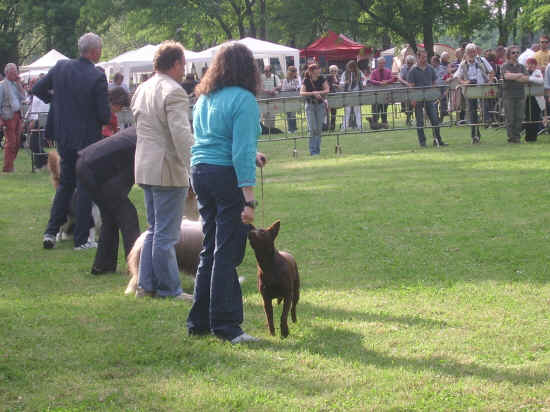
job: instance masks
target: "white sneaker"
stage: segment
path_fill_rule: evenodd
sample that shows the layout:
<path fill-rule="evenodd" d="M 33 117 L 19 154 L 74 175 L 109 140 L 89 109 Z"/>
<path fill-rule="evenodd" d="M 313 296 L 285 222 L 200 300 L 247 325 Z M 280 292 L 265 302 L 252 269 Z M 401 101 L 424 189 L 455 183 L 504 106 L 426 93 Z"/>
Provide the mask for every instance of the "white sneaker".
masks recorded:
<path fill-rule="evenodd" d="M 260 340 L 257 338 L 252 336 L 245 333 L 243 333 L 230 341 L 233 344 L 237 344 L 245 342 L 257 342 Z"/>
<path fill-rule="evenodd" d="M 82 250 L 86 250 L 96 248 L 98 247 L 97 242 L 91 241 L 89 241 L 79 246 L 75 247 L 74 248 L 73 250 L 77 251 Z"/>

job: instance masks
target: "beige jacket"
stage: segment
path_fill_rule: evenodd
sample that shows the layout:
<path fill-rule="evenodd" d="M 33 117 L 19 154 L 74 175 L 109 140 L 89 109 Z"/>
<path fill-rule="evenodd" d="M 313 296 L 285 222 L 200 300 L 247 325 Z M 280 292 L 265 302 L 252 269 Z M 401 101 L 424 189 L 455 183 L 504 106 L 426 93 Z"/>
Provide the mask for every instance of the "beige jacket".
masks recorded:
<path fill-rule="evenodd" d="M 191 131 L 188 114 L 189 106 L 187 94 L 181 86 L 169 76 L 162 74 L 157 74 L 138 87 L 132 99 L 131 108 L 135 119 L 137 135 L 137 141 L 135 159 L 135 180 L 137 184 L 173 187 L 185 187 L 189 185 L 190 149 L 194 141 Z"/>

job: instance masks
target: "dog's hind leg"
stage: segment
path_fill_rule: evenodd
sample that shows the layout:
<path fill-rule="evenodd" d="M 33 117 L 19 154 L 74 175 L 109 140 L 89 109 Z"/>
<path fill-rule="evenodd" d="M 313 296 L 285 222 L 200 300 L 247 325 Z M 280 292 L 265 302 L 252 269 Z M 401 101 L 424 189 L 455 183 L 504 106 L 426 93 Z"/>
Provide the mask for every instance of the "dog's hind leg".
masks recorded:
<path fill-rule="evenodd" d="M 264 297 L 263 296 L 264 302 L 264 310 L 266 315 L 268 327 L 271 335 L 274 336 L 275 334 L 275 330 L 273 320 L 273 308 L 271 299 Z"/>
<path fill-rule="evenodd" d="M 280 324 L 281 331 L 281 335 L 282 339 L 287 337 L 289 333 L 288 326 L 288 314 L 291 304 L 291 300 L 292 296 L 286 296 L 284 299 L 283 309 L 281 317 L 281 326 Z"/>
<path fill-rule="evenodd" d="M 296 267 L 296 278 L 294 282 L 291 310 L 291 317 L 293 322 L 295 323 L 297 322 L 296 311 L 296 306 L 299 300 L 300 294 L 300 284 L 298 272 Z"/>

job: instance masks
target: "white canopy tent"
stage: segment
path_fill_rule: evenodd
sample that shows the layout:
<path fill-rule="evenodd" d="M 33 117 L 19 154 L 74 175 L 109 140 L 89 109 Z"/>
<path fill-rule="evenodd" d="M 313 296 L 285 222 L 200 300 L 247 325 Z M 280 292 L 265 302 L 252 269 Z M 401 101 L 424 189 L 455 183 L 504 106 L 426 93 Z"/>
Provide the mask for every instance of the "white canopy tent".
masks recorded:
<path fill-rule="evenodd" d="M 300 50 L 258 39 L 248 37 L 239 40 L 229 41 L 203 51 L 198 54 L 196 61 L 199 63 L 206 64 L 211 62 L 219 49 L 224 46 L 235 42 L 245 45 L 252 51 L 254 58 L 263 60 L 265 65 L 269 64 L 269 58 L 278 58 L 283 72 L 286 73 L 287 66 L 286 61 L 286 57 L 293 57 L 295 66 L 299 64 L 299 56 Z"/>
<path fill-rule="evenodd" d="M 65 60 L 69 59 L 69 58 L 56 50 L 53 49 L 29 65 L 24 66 L 20 67 L 21 76 L 24 78 L 26 77 L 30 78 L 32 77 L 36 77 L 43 73 L 47 73 L 59 60 Z"/>
<path fill-rule="evenodd" d="M 109 78 L 118 72 L 122 73 L 124 77 L 124 83 L 129 87 L 130 78 L 132 73 L 136 73 L 153 72 L 153 62 L 154 56 L 159 46 L 149 44 L 138 49 L 126 52 L 108 61 L 99 65 L 105 69 L 107 77 Z M 197 60 L 198 53 L 192 52 L 194 51 L 185 50 L 185 56 L 187 69 L 189 70 L 193 62 Z"/>

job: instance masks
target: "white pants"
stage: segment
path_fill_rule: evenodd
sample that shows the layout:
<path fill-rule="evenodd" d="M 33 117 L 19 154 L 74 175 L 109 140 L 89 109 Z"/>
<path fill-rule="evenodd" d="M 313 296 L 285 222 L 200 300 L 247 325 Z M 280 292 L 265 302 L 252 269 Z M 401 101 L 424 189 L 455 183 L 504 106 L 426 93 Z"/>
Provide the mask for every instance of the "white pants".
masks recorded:
<path fill-rule="evenodd" d="M 349 128 L 349 123 L 351 112 L 353 109 L 355 116 L 357 128 L 361 129 L 362 127 L 361 110 L 361 106 L 346 106 L 345 109 L 345 114 L 342 128 L 345 129 Z"/>

